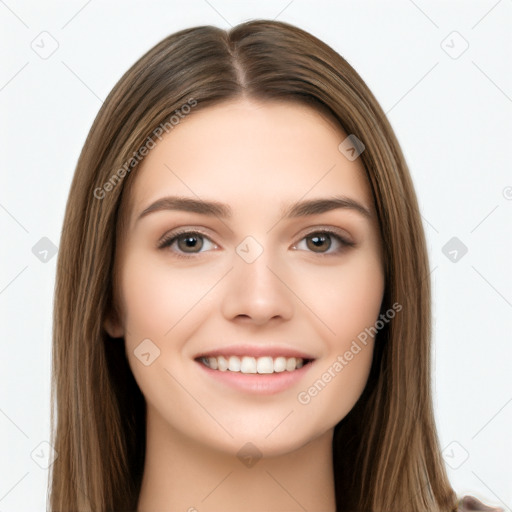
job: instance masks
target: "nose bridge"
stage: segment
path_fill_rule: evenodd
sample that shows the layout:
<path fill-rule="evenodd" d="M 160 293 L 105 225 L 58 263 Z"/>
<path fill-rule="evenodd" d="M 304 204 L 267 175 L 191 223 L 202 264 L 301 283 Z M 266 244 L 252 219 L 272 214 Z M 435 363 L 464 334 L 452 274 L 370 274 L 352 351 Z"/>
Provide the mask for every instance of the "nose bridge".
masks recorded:
<path fill-rule="evenodd" d="M 293 313 L 293 295 L 283 283 L 286 278 L 280 275 L 276 252 L 252 236 L 247 236 L 235 249 L 236 253 L 233 260 L 233 269 L 229 277 L 229 282 L 224 299 L 224 314 L 229 317 L 244 316 L 251 318 L 258 323 L 262 323 L 274 317 L 290 318 Z"/>
<path fill-rule="evenodd" d="M 262 293 L 264 295 L 272 292 L 272 289 L 278 287 L 279 283 L 275 276 L 270 270 L 276 263 L 272 250 L 268 244 L 268 238 L 261 242 L 252 236 L 247 236 L 235 249 L 237 256 L 234 263 L 236 276 L 244 285 L 244 290 L 246 294 Z"/>

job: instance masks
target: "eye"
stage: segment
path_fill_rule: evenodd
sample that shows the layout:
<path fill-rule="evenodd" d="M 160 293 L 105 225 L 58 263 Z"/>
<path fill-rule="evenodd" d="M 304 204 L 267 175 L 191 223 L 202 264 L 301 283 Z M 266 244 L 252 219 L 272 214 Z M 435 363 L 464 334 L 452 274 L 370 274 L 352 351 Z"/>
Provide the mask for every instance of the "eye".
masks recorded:
<path fill-rule="evenodd" d="M 171 248 L 177 257 L 188 258 L 193 257 L 192 255 L 207 251 L 218 247 L 209 237 L 200 231 L 190 230 L 185 230 L 177 232 L 172 232 L 162 238 L 158 245 L 159 249 Z M 297 244 L 292 247 L 294 249 L 300 249 L 300 244 L 305 241 L 307 250 L 320 255 L 333 255 L 341 253 L 345 248 L 354 246 L 355 244 L 334 231 L 327 229 L 312 231 L 307 235 Z M 329 252 L 333 245 L 333 239 L 335 249 Z M 174 245 L 176 248 L 172 249 Z"/>
<path fill-rule="evenodd" d="M 323 255 L 327 255 L 340 253 L 347 247 L 351 247 L 355 245 L 355 243 L 348 240 L 342 236 L 331 230 L 323 229 L 318 231 L 314 231 L 305 236 L 297 245 L 293 246 L 293 249 L 297 249 L 302 241 L 305 241 L 307 249 L 315 253 Z M 338 245 L 338 248 L 330 252 L 328 252 L 333 245 L 333 238 L 335 242 L 334 246 Z"/>
<path fill-rule="evenodd" d="M 187 258 L 187 254 L 193 255 L 205 251 L 200 251 L 206 247 L 206 250 L 213 247 L 208 247 L 208 243 L 215 248 L 219 247 L 211 241 L 206 235 L 198 231 L 189 230 L 189 231 L 174 232 L 167 235 L 159 242 L 158 247 L 159 249 L 170 248 L 176 244 L 178 249 L 179 250 L 175 251 L 177 256 Z"/>

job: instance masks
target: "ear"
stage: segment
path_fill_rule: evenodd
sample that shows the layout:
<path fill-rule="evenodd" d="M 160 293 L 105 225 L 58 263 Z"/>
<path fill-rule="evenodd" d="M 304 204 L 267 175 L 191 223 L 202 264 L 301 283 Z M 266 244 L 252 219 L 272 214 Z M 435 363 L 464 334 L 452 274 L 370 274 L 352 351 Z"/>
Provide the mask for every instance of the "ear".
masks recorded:
<path fill-rule="evenodd" d="M 106 332 L 113 338 L 120 338 L 124 336 L 124 329 L 120 321 L 116 312 L 112 310 L 107 313 L 104 320 L 103 325 Z"/>

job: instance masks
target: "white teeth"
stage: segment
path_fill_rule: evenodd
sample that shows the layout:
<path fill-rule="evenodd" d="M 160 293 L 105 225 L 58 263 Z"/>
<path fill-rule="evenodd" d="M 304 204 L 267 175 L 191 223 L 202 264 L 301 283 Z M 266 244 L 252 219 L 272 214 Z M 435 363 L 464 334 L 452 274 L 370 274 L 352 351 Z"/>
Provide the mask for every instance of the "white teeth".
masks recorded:
<path fill-rule="evenodd" d="M 286 358 L 284 357 L 277 357 L 274 361 L 274 372 L 283 372 L 286 368 Z"/>
<path fill-rule="evenodd" d="M 274 372 L 274 368 L 273 361 L 272 357 L 261 357 L 257 359 L 257 372 L 260 374 L 269 374 Z"/>
<path fill-rule="evenodd" d="M 218 369 L 218 370 L 223 371 L 227 371 L 228 369 L 228 361 L 222 356 L 221 356 L 212 359 L 217 359 Z"/>
<path fill-rule="evenodd" d="M 296 367 L 296 359 L 294 358 L 288 358 L 286 362 L 286 370 L 289 371 L 293 371 Z"/>
<path fill-rule="evenodd" d="M 233 372 L 239 372 L 241 367 L 241 363 L 239 358 L 236 356 L 233 356 L 229 357 L 229 364 L 228 369 Z"/>
<path fill-rule="evenodd" d="M 241 361 L 241 365 L 240 370 L 243 373 L 253 373 L 251 374 L 257 373 L 257 368 L 256 359 L 253 357 L 243 357 Z"/>
<path fill-rule="evenodd" d="M 222 356 L 216 357 L 202 357 L 201 362 L 213 370 L 239 372 L 246 374 L 264 374 L 279 373 L 285 371 L 292 371 L 304 367 L 304 360 L 296 357 L 286 358 L 281 356 L 274 358 L 267 356 L 256 358 L 248 356 L 244 356 L 241 358 L 237 356 L 231 356 L 228 358 Z"/>

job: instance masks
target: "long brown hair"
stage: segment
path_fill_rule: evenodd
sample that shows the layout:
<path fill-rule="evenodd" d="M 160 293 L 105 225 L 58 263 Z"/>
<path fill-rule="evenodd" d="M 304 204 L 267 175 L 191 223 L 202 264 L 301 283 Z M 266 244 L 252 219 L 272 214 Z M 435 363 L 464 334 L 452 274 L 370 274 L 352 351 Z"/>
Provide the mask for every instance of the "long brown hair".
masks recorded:
<path fill-rule="evenodd" d="M 375 98 L 357 72 L 330 47 L 303 30 L 281 21 L 253 20 L 226 31 L 210 26 L 193 27 L 170 35 L 141 57 L 116 84 L 96 117 L 79 158 L 67 204 L 59 251 L 54 305 L 52 405 L 52 444 L 59 455 L 51 468 L 49 504 L 53 512 L 136 510 L 144 463 L 145 437 L 145 402 L 128 365 L 123 340 L 110 338 L 103 328 L 104 318 L 117 307 L 113 274 L 121 198 L 127 194 L 143 148 L 149 145 L 159 125 L 171 129 L 171 117 L 244 96 L 260 100 L 303 102 L 334 117 L 346 134 L 355 134 L 367 148 L 360 155 L 373 196 L 383 239 L 386 287 L 381 311 L 387 311 L 396 301 L 404 309 L 378 333 L 370 375 L 363 394 L 348 415 L 335 428 L 333 443 L 335 490 L 339 510 L 443 512 L 455 510 L 458 501 L 446 475 L 434 421 L 430 380 L 431 298 L 427 250 L 416 196 L 406 163 L 391 126 Z"/>

